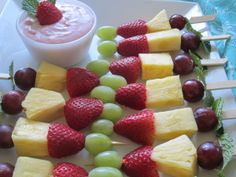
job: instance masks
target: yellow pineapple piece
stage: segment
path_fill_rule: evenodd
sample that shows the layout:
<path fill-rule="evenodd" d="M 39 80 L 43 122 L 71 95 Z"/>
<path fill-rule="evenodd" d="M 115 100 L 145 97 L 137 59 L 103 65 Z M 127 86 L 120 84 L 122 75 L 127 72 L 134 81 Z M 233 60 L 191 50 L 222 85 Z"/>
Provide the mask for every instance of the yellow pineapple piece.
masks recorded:
<path fill-rule="evenodd" d="M 149 51 L 152 52 L 160 52 L 171 51 L 175 51 L 180 50 L 181 42 L 181 32 L 177 29 L 173 29 L 171 30 L 170 30 L 158 32 L 146 34 L 147 39 L 148 41 Z"/>
<path fill-rule="evenodd" d="M 65 102 L 64 98 L 63 97 L 60 93 L 52 91 L 36 88 L 32 88 L 28 93 L 25 99 L 22 103 L 22 105 L 25 111 L 26 115 L 28 119 L 40 121 L 44 122 L 48 122 L 52 121 L 61 117 L 63 117 L 64 113 L 63 114 L 63 109 Z"/>
<path fill-rule="evenodd" d="M 152 19 L 146 24 L 148 28 L 148 32 L 151 33 L 149 32 L 154 32 L 166 30 L 170 30 L 171 28 L 169 21 L 168 14 L 167 16 L 167 11 L 164 9 L 160 12 Z"/>
<path fill-rule="evenodd" d="M 12 134 L 12 138 L 16 149 L 17 154 L 20 156 L 30 156 L 39 157 L 48 156 L 47 136 L 49 127 L 49 123 L 43 123 L 29 120 L 24 118 L 20 118 L 16 123 L 15 127 Z"/>
<path fill-rule="evenodd" d="M 169 53 L 155 53 L 151 54 L 139 54 L 139 58 L 141 59 L 142 67 L 142 79 L 145 80 L 159 78 L 161 78 L 174 75 L 173 74 L 173 62 L 171 57 Z"/>
<path fill-rule="evenodd" d="M 164 173 L 174 177 L 192 177 L 196 176 L 197 164 L 196 165 L 197 158 L 196 149 L 191 141 L 185 134 L 174 139 L 160 145 L 156 146 L 153 150 L 151 157 L 151 159 L 157 163 L 158 169 L 159 170 Z"/>
<path fill-rule="evenodd" d="M 146 104 L 148 108 L 157 108 L 175 106 L 179 106 L 184 104 L 183 94 L 182 92 L 182 88 L 179 76 L 178 75 L 176 76 L 170 76 L 165 78 L 159 79 L 148 80 L 146 83 L 147 95 L 147 99 Z"/>
<path fill-rule="evenodd" d="M 53 165 L 50 161 L 38 159 L 26 157 L 18 157 L 15 167 L 13 175 L 13 177 L 51 177 L 53 169 Z"/>
<path fill-rule="evenodd" d="M 172 111 L 159 112 L 154 114 L 155 120 L 156 139 L 161 140 L 167 140 L 178 137 L 179 136 L 185 134 L 189 136 L 190 137 L 194 135 L 197 131 L 198 130 L 196 122 L 194 118 L 193 112 L 191 108 L 181 108 L 183 109 L 170 110 Z"/>
<path fill-rule="evenodd" d="M 63 91 L 65 89 L 66 79 L 66 71 L 65 69 L 60 67 L 43 61 L 40 65 L 39 69 L 38 69 L 36 77 L 36 81 L 35 85 L 37 88 L 41 88 L 49 90 L 51 90 L 59 92 Z"/>

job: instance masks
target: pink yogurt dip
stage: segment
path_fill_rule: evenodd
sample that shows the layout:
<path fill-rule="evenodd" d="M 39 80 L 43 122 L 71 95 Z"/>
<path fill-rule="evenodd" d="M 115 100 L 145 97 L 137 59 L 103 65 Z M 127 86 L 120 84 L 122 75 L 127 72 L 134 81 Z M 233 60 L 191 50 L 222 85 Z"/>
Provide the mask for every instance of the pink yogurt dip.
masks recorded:
<path fill-rule="evenodd" d="M 32 18 L 28 16 L 26 18 L 22 19 L 20 23 L 20 27 L 25 35 L 30 38 L 36 41 L 49 44 L 57 44 L 70 42 L 76 40 L 80 38 L 89 32 L 93 26 L 95 22 L 95 18 L 93 12 L 86 6 L 82 3 L 72 3 L 72 4 L 61 2 L 59 2 L 55 5 L 59 8 L 63 15 L 62 19 L 56 23 L 51 25 L 46 25 L 44 26 L 40 25 L 37 19 Z"/>

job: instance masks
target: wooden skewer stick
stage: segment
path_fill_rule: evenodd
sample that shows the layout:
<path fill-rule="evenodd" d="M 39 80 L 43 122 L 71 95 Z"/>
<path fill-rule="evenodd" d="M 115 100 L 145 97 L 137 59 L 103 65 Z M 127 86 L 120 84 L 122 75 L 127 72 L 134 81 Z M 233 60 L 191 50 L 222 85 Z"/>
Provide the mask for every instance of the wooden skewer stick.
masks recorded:
<path fill-rule="evenodd" d="M 200 39 L 203 41 L 208 41 L 221 40 L 225 40 L 230 39 L 231 36 L 227 34 L 223 34 L 223 35 L 208 36 L 204 36 Z"/>
<path fill-rule="evenodd" d="M 213 15 L 209 15 L 201 16 L 192 17 L 189 19 L 190 23 L 194 24 L 197 23 L 207 22 L 215 20 L 216 16 L 214 13 Z"/>
<path fill-rule="evenodd" d="M 227 89 L 236 88 L 236 80 L 228 80 L 226 81 L 221 81 L 209 83 L 207 83 L 207 85 L 206 89 L 209 90 L 216 90 Z"/>
<path fill-rule="evenodd" d="M 223 116 L 224 120 L 236 119 L 236 110 L 232 109 L 232 110 L 223 111 Z"/>
<path fill-rule="evenodd" d="M 4 73 L 0 73 L 0 80 L 9 80 L 11 78 L 9 74 Z"/>
<path fill-rule="evenodd" d="M 112 141 L 112 145 L 127 145 L 127 143 L 115 141 Z"/>
<path fill-rule="evenodd" d="M 225 58 L 220 58 L 222 59 L 203 59 L 201 60 L 201 64 L 204 66 L 219 66 L 224 65 L 229 61 Z"/>

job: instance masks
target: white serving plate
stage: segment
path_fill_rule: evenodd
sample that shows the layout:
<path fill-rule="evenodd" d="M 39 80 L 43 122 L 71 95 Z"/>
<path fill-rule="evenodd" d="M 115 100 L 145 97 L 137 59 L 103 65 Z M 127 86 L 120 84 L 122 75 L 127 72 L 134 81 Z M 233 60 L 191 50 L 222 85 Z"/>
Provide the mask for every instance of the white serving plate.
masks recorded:
<path fill-rule="evenodd" d="M 198 4 L 179 1 L 159 0 L 118 0 L 120 1 L 112 0 L 81 0 L 91 6 L 97 15 L 98 22 L 98 26 L 105 25 L 112 25 L 116 26 L 127 21 L 139 18 L 148 20 L 164 8 L 168 11 L 169 15 L 177 13 L 184 15 L 187 17 L 203 15 Z M 8 72 L 8 67 L 11 61 L 14 60 L 15 70 L 16 70 L 22 67 L 30 67 L 37 68 L 38 64 L 29 54 L 25 48 L 16 31 L 15 26 L 16 20 L 22 11 L 19 7 L 20 0 L 8 0 L 3 9 L 2 13 L 0 13 L 0 72 Z M 82 165 L 88 164 L 92 164 L 92 157 L 84 150 L 76 155 L 61 159 L 49 159 L 54 162 L 67 161 Z M 221 97 L 225 100 L 224 109 L 233 109 L 236 105 L 231 90 L 225 90 L 221 91 L 213 91 L 215 97 Z M 215 67 L 210 69 L 207 78 L 208 82 L 227 80 L 227 77 L 223 67 Z M 117 135 L 113 135 L 112 138 L 117 141 L 127 142 L 129 145 L 115 146 L 114 149 L 117 150 L 122 156 L 139 146 L 130 141 Z M 9 162 L 13 164 L 15 163 L 17 157 L 14 148 L 8 150 L 0 149 L 0 162 Z M 202 134 L 198 133 L 192 139 L 196 147 L 203 142 L 207 140 L 214 140 L 214 133 L 208 133 Z M 95 49 L 99 38 L 94 37 L 87 59 L 82 65 L 83 65 L 91 59 L 101 58 Z M 230 121 L 225 121 L 225 128 L 234 138 L 236 143 L 236 120 L 232 120 Z M 235 177 L 235 170 L 236 162 L 234 159 L 227 168 L 226 173 L 226 177 Z M 198 177 L 211 177 L 216 176 L 215 170 L 207 171 L 199 169 Z M 11 89 L 11 85 L 9 81 L 0 81 L 0 91 L 5 92 Z M 16 118 L 6 117 L 0 121 L 1 122 L 9 122 L 14 124 Z M 212 58 L 219 58 L 218 51 L 214 48 L 209 57 Z M 199 29 L 206 27 L 206 24 L 199 24 L 194 26 Z M 195 76 L 193 74 L 186 77 L 182 77 L 182 81 Z M 187 105 L 194 108 L 202 104 L 201 103 L 197 104 Z M 166 175 L 162 175 L 162 177 L 169 177 Z M 89 170 L 91 167 L 84 167 Z M 126 111 L 127 113 L 131 111 Z"/>

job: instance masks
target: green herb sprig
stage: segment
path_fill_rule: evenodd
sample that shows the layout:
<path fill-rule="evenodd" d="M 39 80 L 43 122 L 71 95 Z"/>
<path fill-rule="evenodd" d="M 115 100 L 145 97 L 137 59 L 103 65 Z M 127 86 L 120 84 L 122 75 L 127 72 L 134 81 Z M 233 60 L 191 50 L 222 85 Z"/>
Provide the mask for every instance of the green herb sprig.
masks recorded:
<path fill-rule="evenodd" d="M 12 83 L 12 89 L 15 90 L 16 86 L 14 78 L 14 63 L 13 60 L 9 66 L 9 71 L 10 79 Z"/>

